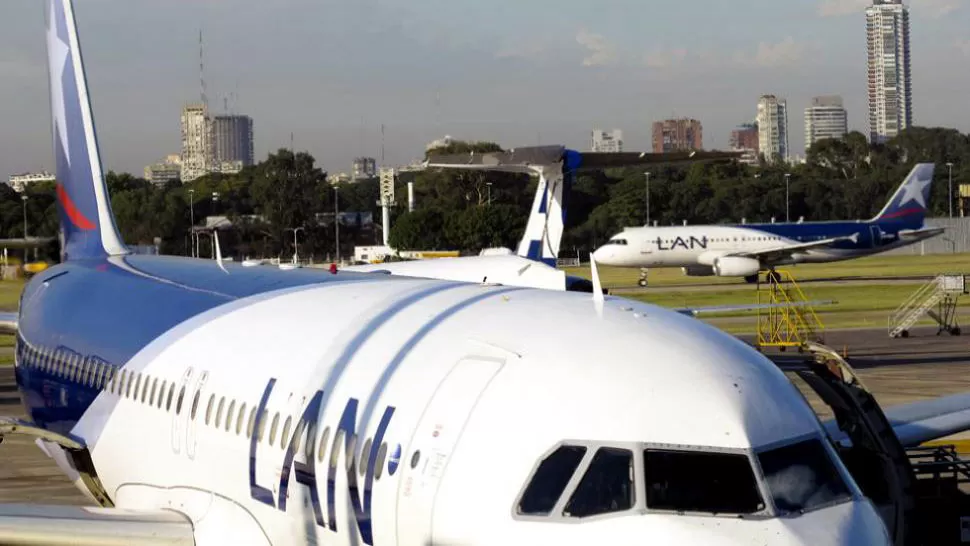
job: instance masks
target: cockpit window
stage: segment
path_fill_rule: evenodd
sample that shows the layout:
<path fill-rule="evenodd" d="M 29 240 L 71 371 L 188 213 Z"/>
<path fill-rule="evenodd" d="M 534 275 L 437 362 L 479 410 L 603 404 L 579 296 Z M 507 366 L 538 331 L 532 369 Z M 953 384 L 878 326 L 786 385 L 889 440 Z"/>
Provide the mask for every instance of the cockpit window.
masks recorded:
<path fill-rule="evenodd" d="M 581 446 L 562 446 L 551 454 L 541 462 L 522 496 L 518 509 L 519 513 L 525 515 L 545 515 L 552 511 L 586 452 L 586 448 Z"/>
<path fill-rule="evenodd" d="M 628 245 L 628 241 L 624 239 L 611 239 L 608 243 L 608 245 L 626 246 Z"/>
<path fill-rule="evenodd" d="M 851 498 L 851 494 L 821 442 L 817 438 L 767 451 L 758 455 L 767 486 L 778 512 L 783 513 L 796 513 L 811 510 L 820 506 Z"/>
<path fill-rule="evenodd" d="M 644 453 L 644 466 L 646 486 L 646 500 L 648 509 L 739 515 L 756 513 L 765 509 L 765 504 L 759 491 L 749 458 L 743 454 L 699 452 L 647 449 Z"/>
<path fill-rule="evenodd" d="M 634 501 L 633 468 L 633 451 L 611 448 L 600 448 L 596 453 L 582 479 L 565 508 L 563 516 L 580 518 L 628 510 L 632 508 Z"/>

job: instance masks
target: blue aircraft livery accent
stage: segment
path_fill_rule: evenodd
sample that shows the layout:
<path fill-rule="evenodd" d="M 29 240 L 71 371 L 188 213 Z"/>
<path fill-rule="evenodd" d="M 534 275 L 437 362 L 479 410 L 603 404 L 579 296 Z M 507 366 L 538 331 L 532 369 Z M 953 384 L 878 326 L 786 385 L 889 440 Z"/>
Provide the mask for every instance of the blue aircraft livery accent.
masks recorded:
<path fill-rule="evenodd" d="M 401 460 L 402 452 L 402 446 L 399 444 L 397 444 L 394 449 L 388 460 L 388 473 L 392 476 L 397 472 Z"/>
<path fill-rule="evenodd" d="M 48 28 L 49 69 L 51 73 L 51 102 L 57 181 L 56 191 L 63 238 L 63 259 L 93 258 L 109 255 L 103 241 L 120 242 L 110 209 L 106 186 L 100 176 L 101 171 L 100 158 L 87 94 L 84 74 L 77 71 L 76 67 L 81 65 L 81 51 L 72 47 L 71 29 L 76 28 L 72 13 L 66 13 L 64 4 L 52 0 Z"/>

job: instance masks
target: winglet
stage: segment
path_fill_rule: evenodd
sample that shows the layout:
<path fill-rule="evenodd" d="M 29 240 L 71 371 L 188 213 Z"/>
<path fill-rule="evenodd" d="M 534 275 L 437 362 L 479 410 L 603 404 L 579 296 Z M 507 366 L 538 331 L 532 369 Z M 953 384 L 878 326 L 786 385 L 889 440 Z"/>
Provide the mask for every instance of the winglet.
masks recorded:
<path fill-rule="evenodd" d="M 217 263 L 220 269 L 227 274 L 229 274 L 225 267 L 223 263 L 223 259 L 221 251 L 221 247 L 219 241 L 218 234 L 218 230 L 213 230 L 213 237 L 215 248 L 216 257 Z"/>
<path fill-rule="evenodd" d="M 107 257 L 128 254 L 115 223 L 104 179 L 72 2 L 68 0 L 51 0 L 47 32 L 48 63 L 52 118 L 53 140 L 57 180 L 56 192 L 63 240 L 62 256 L 64 260 Z"/>
<path fill-rule="evenodd" d="M 590 263 L 593 288 L 593 301 L 601 305 L 605 300 L 599 275 L 595 259 L 591 252 L 590 257 Z"/>

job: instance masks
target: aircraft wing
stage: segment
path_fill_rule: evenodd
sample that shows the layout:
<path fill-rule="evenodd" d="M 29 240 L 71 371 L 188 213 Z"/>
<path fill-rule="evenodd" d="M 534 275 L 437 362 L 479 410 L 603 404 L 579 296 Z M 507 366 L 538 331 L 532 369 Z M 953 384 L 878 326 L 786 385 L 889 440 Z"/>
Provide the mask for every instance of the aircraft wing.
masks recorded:
<path fill-rule="evenodd" d="M 793 244 L 756 251 L 750 251 L 728 254 L 728 256 L 735 256 L 755 258 L 759 259 L 763 262 L 769 263 L 782 261 L 795 253 L 808 250 L 827 247 L 840 242 L 857 242 L 859 235 L 855 234 L 851 236 L 838 237 L 809 242 L 805 243 Z"/>
<path fill-rule="evenodd" d="M 730 304 L 726 305 L 692 308 L 678 308 L 673 310 L 679 313 L 694 317 L 701 314 L 725 313 L 729 312 L 762 310 L 785 307 L 804 307 L 813 306 L 832 305 L 838 302 L 832 300 L 826 300 L 822 301 L 800 302 L 766 304 Z"/>
<path fill-rule="evenodd" d="M 0 544 L 86 545 L 105 544 L 141 544 L 190 545 L 195 544 L 192 522 L 177 512 L 165 510 L 146 512 L 109 508 L 0 504 Z"/>
<path fill-rule="evenodd" d="M 0 334 L 17 334 L 17 329 L 18 316 L 16 313 L 0 312 Z"/>

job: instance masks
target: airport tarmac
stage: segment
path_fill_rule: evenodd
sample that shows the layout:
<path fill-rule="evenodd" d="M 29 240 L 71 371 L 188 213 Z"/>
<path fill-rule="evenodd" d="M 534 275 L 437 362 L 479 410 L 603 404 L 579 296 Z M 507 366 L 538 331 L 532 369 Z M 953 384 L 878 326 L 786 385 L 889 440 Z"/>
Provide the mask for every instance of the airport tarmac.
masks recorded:
<path fill-rule="evenodd" d="M 884 329 L 839 331 L 828 332 L 825 343 L 839 351 L 846 350 L 849 361 L 865 385 L 872 391 L 884 407 L 970 391 L 970 337 L 936 336 L 933 328 L 914 329 L 909 339 L 890 339 Z M 82 505 L 90 503 L 60 473 L 52 462 L 29 440 L 14 437 L 4 441 L 0 446 L 0 503 L 36 503 Z M 2 367 L 0 371 L 0 415 L 24 416 L 15 386 L 12 367 Z M 772 353 L 772 357 L 791 358 L 791 354 Z"/>

